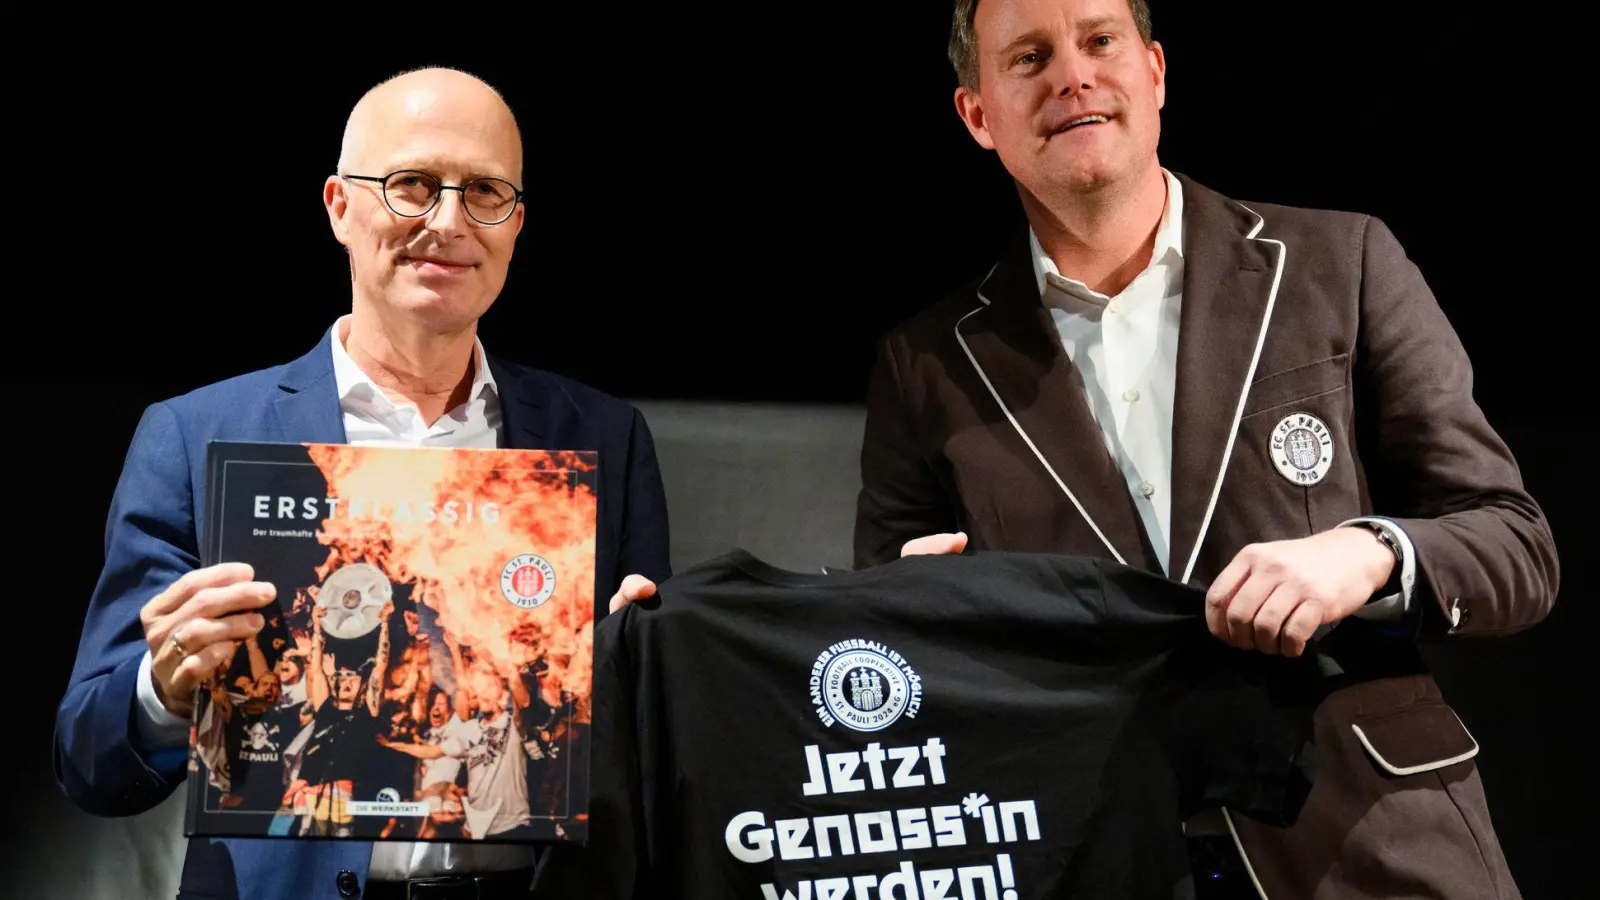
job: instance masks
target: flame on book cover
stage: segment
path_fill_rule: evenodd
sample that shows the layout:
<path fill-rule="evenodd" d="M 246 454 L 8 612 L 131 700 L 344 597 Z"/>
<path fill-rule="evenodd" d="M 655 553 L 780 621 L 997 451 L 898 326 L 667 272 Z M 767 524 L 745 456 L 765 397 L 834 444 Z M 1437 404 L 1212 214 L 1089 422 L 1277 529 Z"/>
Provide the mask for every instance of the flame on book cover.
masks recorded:
<path fill-rule="evenodd" d="M 210 445 L 205 562 L 244 561 L 277 589 L 278 601 L 256 639 L 243 641 L 201 688 L 191 732 L 189 834 L 269 837 L 508 842 L 585 839 L 597 487 L 596 455 L 589 451 L 492 450 L 214 442 Z"/>

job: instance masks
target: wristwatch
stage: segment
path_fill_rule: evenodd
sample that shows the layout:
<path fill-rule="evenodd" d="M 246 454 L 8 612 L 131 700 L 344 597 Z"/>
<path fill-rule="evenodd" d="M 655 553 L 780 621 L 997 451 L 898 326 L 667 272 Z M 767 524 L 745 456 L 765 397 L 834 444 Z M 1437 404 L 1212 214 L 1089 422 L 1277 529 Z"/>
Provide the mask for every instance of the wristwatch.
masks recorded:
<path fill-rule="evenodd" d="M 1388 579 L 1369 599 L 1369 603 L 1387 598 L 1401 591 L 1401 581 L 1404 558 L 1404 554 L 1400 544 L 1390 528 L 1379 522 L 1363 521 L 1353 524 L 1371 531 L 1394 555 L 1395 561 Z"/>

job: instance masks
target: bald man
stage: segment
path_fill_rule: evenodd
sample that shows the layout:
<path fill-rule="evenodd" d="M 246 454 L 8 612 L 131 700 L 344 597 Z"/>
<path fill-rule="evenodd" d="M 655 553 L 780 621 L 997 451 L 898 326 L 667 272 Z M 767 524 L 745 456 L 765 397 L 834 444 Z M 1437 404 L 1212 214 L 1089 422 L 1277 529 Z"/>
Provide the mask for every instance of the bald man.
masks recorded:
<path fill-rule="evenodd" d="M 136 428 L 110 508 L 104 564 L 90 603 L 70 684 L 58 709 L 53 764 L 60 787 L 79 808 L 104 817 L 138 814 L 161 803 L 185 779 L 189 720 L 197 682 L 229 657 L 235 642 L 255 638 L 277 593 L 241 563 L 199 567 L 206 447 L 210 440 L 317 442 L 423 447 L 581 448 L 598 450 L 601 482 L 595 597 L 616 593 L 626 572 L 669 577 L 666 504 L 650 431 L 635 408 L 578 383 L 486 354 L 477 324 L 500 294 L 524 218 L 521 139 L 514 117 L 498 92 L 473 76 L 443 68 L 403 73 L 369 91 L 350 112 L 336 172 L 327 179 L 321 195 L 334 236 L 350 256 L 350 305 L 309 353 L 286 365 L 253 372 L 150 405 Z M 527 897 L 535 860 L 529 847 L 312 841 L 195 839 L 185 860 L 180 897 L 314 900 L 318 898 Z"/>

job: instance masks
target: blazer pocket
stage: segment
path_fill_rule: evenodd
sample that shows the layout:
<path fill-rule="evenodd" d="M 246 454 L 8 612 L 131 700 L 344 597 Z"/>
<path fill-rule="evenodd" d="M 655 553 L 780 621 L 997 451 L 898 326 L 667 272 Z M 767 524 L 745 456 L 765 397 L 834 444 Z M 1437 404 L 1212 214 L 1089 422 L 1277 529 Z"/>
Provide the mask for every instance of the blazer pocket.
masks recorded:
<path fill-rule="evenodd" d="M 1257 378 L 1251 385 L 1243 415 L 1247 417 L 1257 413 L 1284 406 L 1341 388 L 1346 384 L 1348 353 L 1342 353 L 1324 359 L 1282 370 Z"/>
<path fill-rule="evenodd" d="M 1363 749 L 1376 765 L 1389 775 L 1399 777 L 1431 771 L 1470 760 L 1478 754 L 1479 746 L 1452 709 L 1444 703 L 1434 702 L 1410 707 L 1401 711 L 1357 720 L 1350 725 Z"/>

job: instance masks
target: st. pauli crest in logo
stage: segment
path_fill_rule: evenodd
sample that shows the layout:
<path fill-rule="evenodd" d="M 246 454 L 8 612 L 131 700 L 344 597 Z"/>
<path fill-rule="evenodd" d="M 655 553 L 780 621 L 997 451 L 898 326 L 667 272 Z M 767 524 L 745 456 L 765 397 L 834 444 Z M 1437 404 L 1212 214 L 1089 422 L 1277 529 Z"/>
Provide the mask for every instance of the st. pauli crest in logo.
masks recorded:
<path fill-rule="evenodd" d="M 1315 485 L 1323 479 L 1331 467 L 1334 454 L 1334 446 L 1330 430 L 1319 418 L 1306 413 L 1294 413 L 1281 420 L 1272 432 L 1270 450 L 1277 472 L 1290 482 L 1304 486 Z"/>

